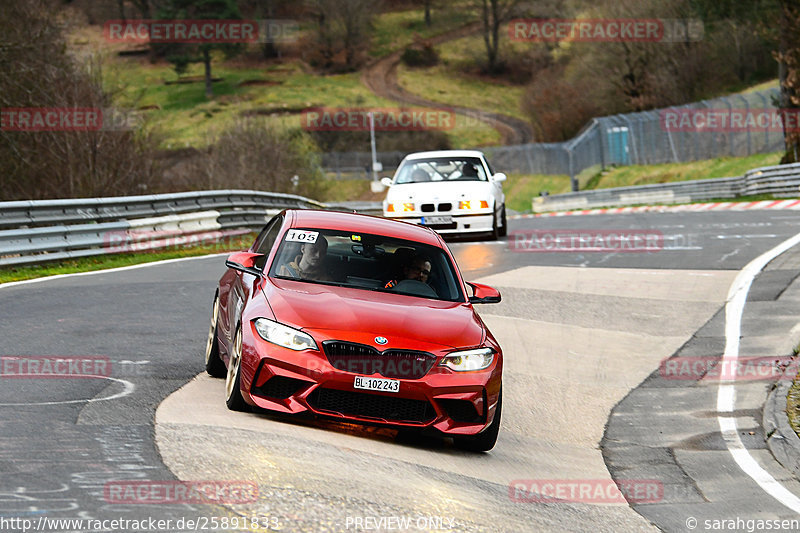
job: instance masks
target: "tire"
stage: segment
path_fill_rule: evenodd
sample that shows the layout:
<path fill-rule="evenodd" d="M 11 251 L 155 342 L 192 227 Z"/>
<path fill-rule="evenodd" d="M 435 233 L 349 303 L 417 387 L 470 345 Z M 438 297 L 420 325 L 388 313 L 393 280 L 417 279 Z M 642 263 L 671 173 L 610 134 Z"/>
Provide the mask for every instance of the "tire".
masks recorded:
<path fill-rule="evenodd" d="M 506 209 L 505 204 L 503 204 L 501 214 L 501 220 L 502 224 L 499 233 L 499 237 L 506 237 L 508 232 L 507 223 Z"/>
<path fill-rule="evenodd" d="M 218 378 L 223 378 L 226 374 L 226 369 L 224 364 L 219 355 L 218 334 L 218 329 L 219 299 L 215 296 L 212 312 L 211 321 L 205 354 L 205 367 L 208 374 L 213 377 Z"/>
<path fill-rule="evenodd" d="M 241 327 L 237 327 L 226 373 L 226 404 L 229 409 L 235 411 L 248 411 L 247 405 L 241 393 L 240 385 L 241 379 L 242 338 Z"/>
<path fill-rule="evenodd" d="M 454 438 L 454 443 L 458 448 L 469 451 L 478 452 L 489 451 L 495 446 L 500 428 L 502 405 L 502 391 L 501 389 L 493 421 L 485 430 L 476 436 L 468 437 L 462 437 Z"/>
<path fill-rule="evenodd" d="M 497 219 L 498 218 L 496 212 L 493 212 L 493 224 L 491 232 L 489 236 L 489 240 L 494 241 L 498 240 L 499 236 L 498 222 Z"/>

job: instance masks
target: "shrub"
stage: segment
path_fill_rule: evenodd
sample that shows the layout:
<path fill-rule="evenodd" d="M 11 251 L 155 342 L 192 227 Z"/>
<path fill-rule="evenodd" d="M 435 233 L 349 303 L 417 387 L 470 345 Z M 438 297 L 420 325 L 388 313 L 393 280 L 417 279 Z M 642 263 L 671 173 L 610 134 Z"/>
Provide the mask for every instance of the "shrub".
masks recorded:
<path fill-rule="evenodd" d="M 439 60 L 438 54 L 433 46 L 429 42 L 423 43 L 415 43 L 405 48 L 401 58 L 404 63 L 410 67 L 430 67 L 436 65 Z"/>

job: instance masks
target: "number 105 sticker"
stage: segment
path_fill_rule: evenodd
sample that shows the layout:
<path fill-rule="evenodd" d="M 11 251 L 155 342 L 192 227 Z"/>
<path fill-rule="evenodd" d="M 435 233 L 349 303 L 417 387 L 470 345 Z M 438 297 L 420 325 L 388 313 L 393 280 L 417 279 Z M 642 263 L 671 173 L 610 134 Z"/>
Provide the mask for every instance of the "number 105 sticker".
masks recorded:
<path fill-rule="evenodd" d="M 317 231 L 302 230 L 294 229 L 290 229 L 287 233 L 285 239 L 286 241 L 306 243 L 312 243 L 312 244 L 316 242 L 319 234 Z"/>

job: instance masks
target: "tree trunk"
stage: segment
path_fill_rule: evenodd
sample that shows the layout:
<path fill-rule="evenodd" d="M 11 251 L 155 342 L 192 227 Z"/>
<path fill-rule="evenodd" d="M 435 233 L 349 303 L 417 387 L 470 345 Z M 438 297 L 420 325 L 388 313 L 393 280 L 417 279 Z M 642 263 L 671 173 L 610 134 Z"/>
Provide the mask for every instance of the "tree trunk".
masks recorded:
<path fill-rule="evenodd" d="M 499 44 L 499 29 L 501 22 L 498 10 L 498 0 L 491 0 L 492 10 L 492 33 L 491 37 L 492 45 L 492 65 L 491 72 L 495 72 L 497 68 L 497 64 Z"/>
<path fill-rule="evenodd" d="M 488 0 L 482 0 L 482 11 L 483 33 L 483 38 L 487 53 L 488 71 L 493 71 L 495 59 L 493 55 L 493 49 L 490 40 L 490 26 L 489 15 Z"/>
<path fill-rule="evenodd" d="M 213 98 L 212 76 L 211 65 L 211 60 L 209 51 L 207 48 L 203 50 L 203 60 L 205 71 L 205 95 L 208 100 Z"/>
<path fill-rule="evenodd" d="M 425 0 L 424 10 L 424 19 L 426 26 L 430 27 L 431 25 L 431 1 L 433 0 Z"/>
<path fill-rule="evenodd" d="M 266 40 L 262 47 L 262 56 L 266 59 L 270 59 L 280 57 L 279 51 L 274 42 L 274 36 L 268 34 Z M 272 0 L 266 0 L 266 16 L 268 31 L 274 16 L 274 6 Z"/>

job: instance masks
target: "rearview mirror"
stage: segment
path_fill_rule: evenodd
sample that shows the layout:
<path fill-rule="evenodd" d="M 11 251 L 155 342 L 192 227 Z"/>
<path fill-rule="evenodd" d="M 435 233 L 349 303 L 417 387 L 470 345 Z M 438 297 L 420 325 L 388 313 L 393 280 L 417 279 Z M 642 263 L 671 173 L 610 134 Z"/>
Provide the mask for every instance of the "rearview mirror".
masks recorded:
<path fill-rule="evenodd" d="M 499 303 L 501 300 L 501 295 L 499 291 L 489 286 L 477 283 L 466 282 L 473 290 L 473 296 L 469 296 L 469 302 L 474 304 L 481 303 Z"/>
<path fill-rule="evenodd" d="M 257 265 L 258 260 L 264 257 L 264 254 L 259 254 L 247 252 L 238 252 L 230 255 L 227 259 L 225 264 L 229 268 L 256 276 L 262 276 L 262 270 Z"/>
<path fill-rule="evenodd" d="M 391 187 L 392 183 L 392 179 L 387 177 L 383 177 L 382 179 L 381 177 L 380 183 L 387 187 Z"/>
<path fill-rule="evenodd" d="M 493 175 L 493 180 L 499 182 L 505 181 L 508 179 L 507 178 L 506 174 L 502 173 L 497 173 Z"/>

